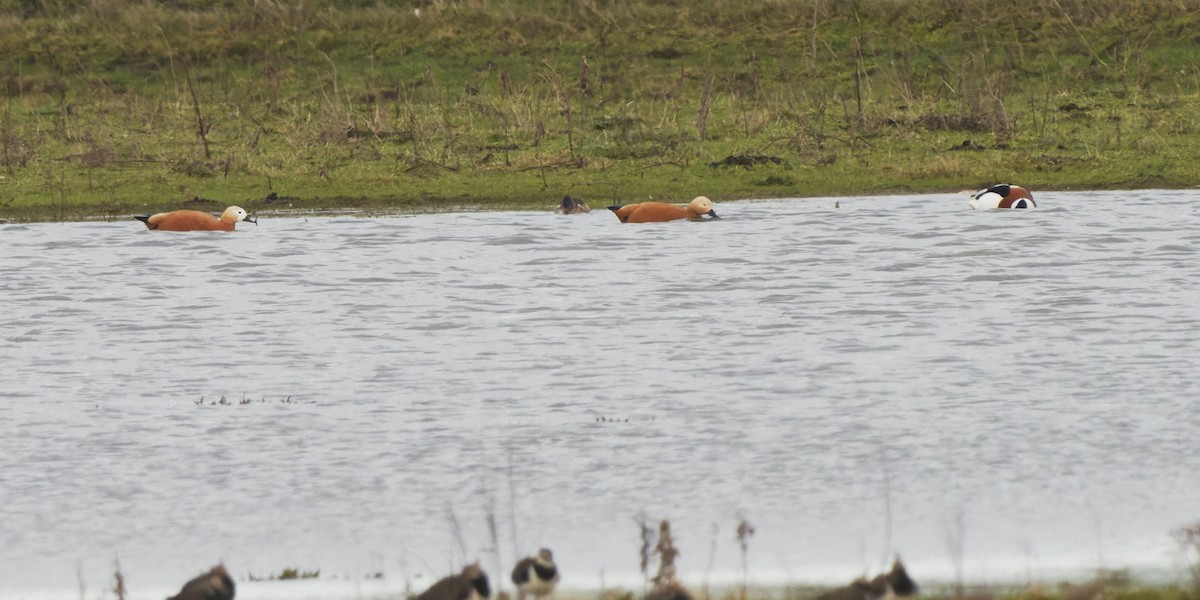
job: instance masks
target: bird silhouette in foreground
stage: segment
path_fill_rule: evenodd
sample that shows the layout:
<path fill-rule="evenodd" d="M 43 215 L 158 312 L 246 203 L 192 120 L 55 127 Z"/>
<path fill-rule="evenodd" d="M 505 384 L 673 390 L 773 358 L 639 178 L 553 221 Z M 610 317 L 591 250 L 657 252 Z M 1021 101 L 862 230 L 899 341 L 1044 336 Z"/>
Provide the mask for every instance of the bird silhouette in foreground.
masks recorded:
<path fill-rule="evenodd" d="M 692 594 L 683 586 L 674 580 L 656 585 L 650 592 L 645 595 L 644 600 L 694 600 Z"/>
<path fill-rule="evenodd" d="M 481 600 L 489 598 L 490 594 L 489 578 L 477 562 L 466 566 L 461 573 L 445 577 L 436 582 L 424 592 L 417 596 L 416 600 Z"/>
<path fill-rule="evenodd" d="M 554 210 L 555 214 L 577 214 L 591 212 L 586 202 L 581 198 L 569 196 L 564 196 L 559 207 Z"/>
<path fill-rule="evenodd" d="M 833 589 L 819 596 L 817 600 L 891 600 L 913 596 L 918 593 L 918 586 L 909 576 L 901 560 L 897 558 L 894 562 L 890 571 L 879 575 L 872 579 L 858 578 L 846 586 Z"/>
<path fill-rule="evenodd" d="M 218 217 L 208 213 L 194 210 L 179 210 L 151 215 L 135 215 L 134 218 L 145 223 L 148 229 L 166 231 L 234 231 L 238 222 L 245 221 L 257 224 L 257 220 L 249 217 L 245 210 L 237 206 L 230 206 Z"/>
<path fill-rule="evenodd" d="M 618 217 L 621 222 L 628 223 L 661 222 L 682 219 L 698 220 L 706 216 L 713 218 L 719 218 L 710 199 L 704 196 L 697 196 L 688 205 L 682 206 L 659 202 L 648 202 L 626 205 L 615 205 L 606 207 Z"/>
<path fill-rule="evenodd" d="M 559 580 L 559 574 L 550 549 L 543 548 L 538 551 L 537 556 L 525 557 L 518 561 L 514 568 L 511 578 L 517 590 L 519 600 L 524 600 L 529 595 L 539 599 L 553 592 Z"/>
<path fill-rule="evenodd" d="M 223 564 L 219 564 L 207 572 L 190 580 L 183 586 L 178 594 L 166 600 L 232 600 L 235 596 L 235 584 Z"/>

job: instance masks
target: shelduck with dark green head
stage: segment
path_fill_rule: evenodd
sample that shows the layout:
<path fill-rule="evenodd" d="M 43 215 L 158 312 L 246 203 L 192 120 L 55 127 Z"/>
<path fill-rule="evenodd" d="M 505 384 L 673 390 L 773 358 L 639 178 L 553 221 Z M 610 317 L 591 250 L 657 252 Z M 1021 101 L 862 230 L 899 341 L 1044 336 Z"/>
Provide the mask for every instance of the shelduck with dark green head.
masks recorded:
<path fill-rule="evenodd" d="M 978 210 L 1003 209 L 1007 208 L 1022 209 L 1033 208 L 1037 206 L 1030 192 L 1023 187 L 1009 184 L 998 184 L 972 194 L 972 198 L 968 203 L 971 208 Z"/>

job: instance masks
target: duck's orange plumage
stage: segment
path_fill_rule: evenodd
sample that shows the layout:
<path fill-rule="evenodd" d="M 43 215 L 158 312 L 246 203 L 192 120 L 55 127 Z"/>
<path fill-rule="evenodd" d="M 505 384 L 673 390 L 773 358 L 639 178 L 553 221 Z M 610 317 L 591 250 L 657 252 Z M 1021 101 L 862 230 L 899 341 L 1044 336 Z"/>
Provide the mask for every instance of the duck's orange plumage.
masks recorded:
<path fill-rule="evenodd" d="M 245 220 L 256 224 L 256 220 L 249 218 L 245 210 L 236 206 L 229 206 L 219 218 L 209 213 L 192 210 L 179 210 L 151 215 L 136 215 L 135 219 L 143 221 L 149 230 L 175 231 L 234 231 L 237 222 Z"/>
<path fill-rule="evenodd" d="M 711 200 L 703 196 L 693 199 L 686 207 L 659 202 L 646 202 L 622 206 L 608 206 L 622 222 L 629 223 L 661 222 L 682 219 L 699 219 L 706 215 L 717 218 Z"/>

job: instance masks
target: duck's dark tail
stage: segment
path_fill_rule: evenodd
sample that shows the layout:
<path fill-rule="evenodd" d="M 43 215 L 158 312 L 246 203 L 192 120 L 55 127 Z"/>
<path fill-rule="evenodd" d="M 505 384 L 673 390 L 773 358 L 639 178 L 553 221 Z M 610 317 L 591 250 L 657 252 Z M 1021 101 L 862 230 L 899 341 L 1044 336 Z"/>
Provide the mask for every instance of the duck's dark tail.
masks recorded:
<path fill-rule="evenodd" d="M 134 215 L 134 219 L 138 220 L 144 223 L 148 223 L 148 221 L 150 217 L 150 215 Z"/>
<path fill-rule="evenodd" d="M 606 207 L 608 209 L 615 212 L 623 208 L 623 205 L 611 205 Z"/>

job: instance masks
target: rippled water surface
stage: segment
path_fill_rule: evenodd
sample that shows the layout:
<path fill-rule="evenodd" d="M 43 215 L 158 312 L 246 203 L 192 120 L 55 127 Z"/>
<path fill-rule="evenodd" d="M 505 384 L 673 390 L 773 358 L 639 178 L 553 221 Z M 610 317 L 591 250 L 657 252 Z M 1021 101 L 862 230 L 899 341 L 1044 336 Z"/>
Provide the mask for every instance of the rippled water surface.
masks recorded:
<path fill-rule="evenodd" d="M 544 545 L 554 549 L 568 586 L 585 588 L 637 579 L 638 514 L 673 520 L 683 568 L 693 581 L 740 572 L 741 559 L 732 533 L 742 516 L 757 527 L 748 555 L 751 579 L 834 581 L 876 568 L 888 552 L 901 551 L 916 578 L 953 574 L 950 538 L 962 537 L 966 577 L 1040 576 L 1059 568 L 1171 564 L 1178 558 L 1168 531 L 1200 516 L 1200 193 L 1144 191 L 1039 194 L 1037 211 L 972 212 L 960 195 L 841 198 L 718 204 L 719 222 L 622 225 L 606 210 L 578 216 L 501 212 L 386 217 L 264 218 L 234 234 L 148 232 L 137 222 L 0 225 L 0 598 L 78 596 L 81 583 L 96 597 L 118 558 L 135 597 L 154 598 L 221 559 L 240 577 L 301 567 L 352 582 L 382 572 L 386 589 L 421 588 L 467 558 L 497 564 L 486 516 L 495 516 L 501 563 Z M 267 597 L 274 587 L 245 584 L 238 598 Z"/>

